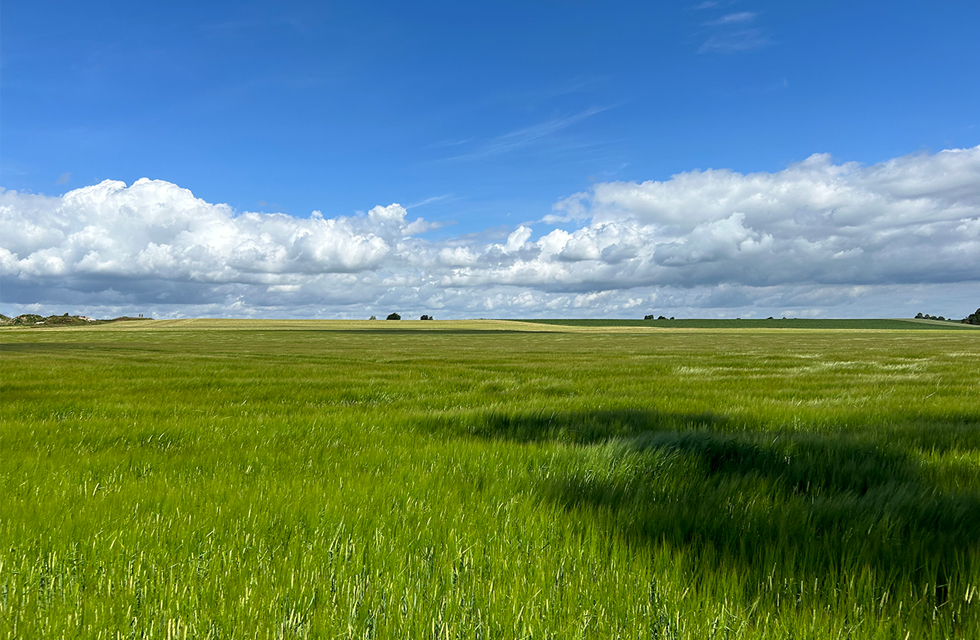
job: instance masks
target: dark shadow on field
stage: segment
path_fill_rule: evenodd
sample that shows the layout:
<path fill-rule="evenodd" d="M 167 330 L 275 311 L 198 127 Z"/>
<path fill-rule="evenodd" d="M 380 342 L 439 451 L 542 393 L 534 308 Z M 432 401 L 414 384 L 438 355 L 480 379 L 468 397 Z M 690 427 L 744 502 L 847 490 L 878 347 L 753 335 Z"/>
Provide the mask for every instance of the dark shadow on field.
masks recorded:
<path fill-rule="evenodd" d="M 0 353 L 14 353 L 44 351 L 55 351 L 76 350 L 86 348 L 91 348 L 91 345 L 87 345 L 83 343 L 38 342 L 20 342 L 18 343 L 0 343 Z"/>
<path fill-rule="evenodd" d="M 958 573 L 967 580 L 980 562 L 980 491 L 973 468 L 929 470 L 920 455 L 929 451 L 975 451 L 980 449 L 980 424 L 975 416 L 965 415 L 915 428 L 913 423 L 866 432 L 773 431 L 713 414 L 671 414 L 643 411 L 605 411 L 517 415 L 490 413 L 459 415 L 431 424 L 439 432 L 524 443 L 565 443 L 568 465 L 555 464 L 535 489 L 543 497 L 571 511 L 602 520 L 633 543 L 686 547 L 735 562 L 743 570 L 764 574 L 775 565 L 790 566 L 813 577 L 844 576 L 862 568 L 872 567 L 884 584 L 931 585 L 938 605 L 946 602 L 948 580 Z"/>

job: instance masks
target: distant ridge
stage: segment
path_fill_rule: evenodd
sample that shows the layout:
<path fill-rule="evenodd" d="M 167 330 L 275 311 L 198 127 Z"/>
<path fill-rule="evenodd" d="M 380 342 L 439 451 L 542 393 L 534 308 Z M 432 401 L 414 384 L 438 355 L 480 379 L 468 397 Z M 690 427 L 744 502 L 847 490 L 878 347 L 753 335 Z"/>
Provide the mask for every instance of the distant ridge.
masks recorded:
<path fill-rule="evenodd" d="M 153 318 L 143 317 L 134 317 L 124 316 L 111 319 L 102 319 L 98 320 L 85 316 L 72 316 L 67 314 L 53 315 L 45 317 L 37 314 L 22 314 L 13 318 L 0 314 L 0 325 L 9 326 L 25 326 L 29 327 L 42 326 L 86 326 L 125 321 L 134 321 L 149 320 Z"/>

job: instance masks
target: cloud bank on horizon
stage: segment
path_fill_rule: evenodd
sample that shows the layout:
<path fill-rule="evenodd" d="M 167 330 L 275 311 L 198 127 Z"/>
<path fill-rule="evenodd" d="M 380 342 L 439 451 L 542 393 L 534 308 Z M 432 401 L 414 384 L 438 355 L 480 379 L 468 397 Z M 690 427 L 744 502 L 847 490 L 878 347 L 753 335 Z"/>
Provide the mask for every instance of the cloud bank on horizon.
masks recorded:
<path fill-rule="evenodd" d="M 980 294 L 980 146 L 899 157 L 873 166 L 836 162 L 820 153 L 778 171 L 743 174 L 724 169 L 685 172 L 663 181 L 596 183 L 591 190 L 564 198 L 539 222 L 522 224 L 494 243 L 478 235 L 426 238 L 438 224 L 414 218 L 401 205 L 376 206 L 364 215 L 326 217 L 316 210 L 309 218 L 254 212 L 238 213 L 226 205 L 208 203 L 175 184 L 143 178 L 130 185 L 109 180 L 55 197 L 10 191 L 0 191 L 0 297 L 5 313 L 69 311 L 97 316 L 141 312 L 159 317 L 234 316 L 271 317 L 363 317 L 395 311 L 439 317 L 633 317 L 653 312 L 681 316 L 724 317 L 766 315 L 863 317 L 969 312 Z"/>

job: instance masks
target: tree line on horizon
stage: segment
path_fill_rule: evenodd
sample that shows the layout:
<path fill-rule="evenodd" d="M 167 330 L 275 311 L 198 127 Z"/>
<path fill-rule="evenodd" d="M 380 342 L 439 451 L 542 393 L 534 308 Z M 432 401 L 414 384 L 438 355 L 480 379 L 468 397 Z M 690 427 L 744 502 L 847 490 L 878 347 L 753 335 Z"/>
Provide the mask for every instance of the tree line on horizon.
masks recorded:
<path fill-rule="evenodd" d="M 958 321 L 963 324 L 980 325 L 980 309 L 977 309 L 977 311 Z M 942 316 L 935 316 L 921 313 L 917 313 L 914 319 L 923 319 L 943 321 L 957 322 L 957 320 L 950 318 L 946 318 Z"/>

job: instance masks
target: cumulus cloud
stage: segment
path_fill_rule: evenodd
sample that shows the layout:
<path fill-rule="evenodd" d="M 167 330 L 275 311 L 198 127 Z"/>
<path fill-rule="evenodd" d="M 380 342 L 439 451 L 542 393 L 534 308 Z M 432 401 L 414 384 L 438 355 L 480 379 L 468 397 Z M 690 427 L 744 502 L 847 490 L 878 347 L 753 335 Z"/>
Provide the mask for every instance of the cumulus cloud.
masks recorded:
<path fill-rule="evenodd" d="M 502 243 L 464 237 L 429 240 L 422 234 L 435 226 L 423 219 L 409 220 L 404 206 L 376 206 L 363 215 L 297 218 L 281 214 L 236 212 L 226 205 L 208 203 L 172 183 L 143 179 L 129 185 L 111 180 L 55 197 L 0 191 L 0 285 L 5 310 L 22 312 L 37 304 L 56 312 L 68 304 L 94 313 L 136 309 L 172 315 L 363 315 L 388 309 L 436 313 L 439 317 L 585 315 L 633 315 L 647 308 L 672 309 L 674 315 L 806 315 L 901 315 L 909 311 L 958 312 L 924 305 L 945 299 L 974 308 L 980 273 L 980 147 L 901 157 L 871 166 L 836 162 L 820 153 L 780 171 L 744 174 L 725 169 L 686 172 L 661 181 L 600 183 L 555 204 L 556 217 L 513 229 Z"/>
<path fill-rule="evenodd" d="M 371 209 L 366 220 L 353 217 L 325 218 L 317 210 L 306 220 L 281 214 L 247 213 L 236 215 L 228 206 L 211 204 L 194 197 L 189 191 L 167 182 L 142 179 L 129 186 L 117 181 L 107 181 L 53 198 L 4 192 L 0 212 L 5 230 L 0 251 L 0 275 L 23 277 L 89 276 L 110 277 L 144 277 L 214 283 L 255 282 L 285 274 L 348 273 L 374 268 L 390 252 L 398 239 L 411 232 L 404 209 L 397 204 Z"/>
<path fill-rule="evenodd" d="M 792 282 L 881 284 L 885 283 L 950 282 L 976 279 L 980 270 L 980 245 L 975 230 L 980 213 L 980 152 L 980 148 L 943 151 L 934 155 L 907 156 L 869 167 L 851 163 L 835 164 L 828 155 L 818 154 L 776 173 L 741 174 L 727 170 L 696 171 L 673 176 L 670 180 L 639 183 L 606 183 L 581 196 L 593 215 L 591 229 L 604 220 L 616 225 L 627 219 L 638 225 L 647 242 L 657 245 L 647 273 L 655 282 L 693 285 L 724 281 L 759 286 Z"/>

